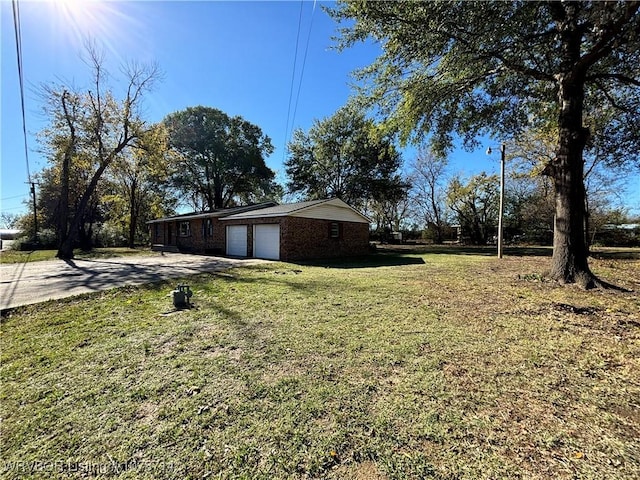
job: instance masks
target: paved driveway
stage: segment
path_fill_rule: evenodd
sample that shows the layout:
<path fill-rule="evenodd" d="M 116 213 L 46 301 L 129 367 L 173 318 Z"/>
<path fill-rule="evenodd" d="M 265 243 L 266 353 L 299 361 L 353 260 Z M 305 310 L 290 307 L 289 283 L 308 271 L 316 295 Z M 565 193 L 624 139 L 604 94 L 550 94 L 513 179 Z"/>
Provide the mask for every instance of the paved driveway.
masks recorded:
<path fill-rule="evenodd" d="M 4 309 L 29 304 L 122 286 L 148 283 L 191 275 L 196 273 L 220 271 L 232 267 L 259 263 L 265 261 L 254 259 L 237 259 L 181 254 L 166 253 L 157 255 L 101 259 L 63 261 L 59 260 L 14 264 L 0 264 L 0 309 Z"/>

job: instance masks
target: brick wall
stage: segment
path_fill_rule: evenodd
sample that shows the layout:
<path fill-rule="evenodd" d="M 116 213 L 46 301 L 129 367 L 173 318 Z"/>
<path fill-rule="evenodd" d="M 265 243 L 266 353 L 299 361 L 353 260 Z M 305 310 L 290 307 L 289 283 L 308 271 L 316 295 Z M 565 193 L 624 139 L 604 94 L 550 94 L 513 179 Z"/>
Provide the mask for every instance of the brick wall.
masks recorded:
<path fill-rule="evenodd" d="M 282 260 L 289 261 L 307 259 L 354 256 L 365 255 L 369 252 L 369 225 L 364 223 L 346 222 L 338 222 L 339 230 L 338 238 L 331 238 L 331 224 L 336 223 L 329 220 L 321 220 L 296 217 L 287 217 L 281 236 L 281 250 Z"/>
<path fill-rule="evenodd" d="M 208 231 L 203 232 L 203 223 L 206 226 L 207 219 L 175 220 L 174 221 L 151 224 L 151 240 L 153 245 L 162 245 L 177 246 L 181 251 L 199 253 L 224 254 L 225 250 L 225 225 L 220 222 L 218 218 L 211 218 L 212 226 L 212 237 Z M 180 235 L 180 224 L 183 222 L 189 222 L 190 228 L 190 234 L 186 236 Z M 171 232 L 171 238 L 169 238 L 169 229 Z"/>

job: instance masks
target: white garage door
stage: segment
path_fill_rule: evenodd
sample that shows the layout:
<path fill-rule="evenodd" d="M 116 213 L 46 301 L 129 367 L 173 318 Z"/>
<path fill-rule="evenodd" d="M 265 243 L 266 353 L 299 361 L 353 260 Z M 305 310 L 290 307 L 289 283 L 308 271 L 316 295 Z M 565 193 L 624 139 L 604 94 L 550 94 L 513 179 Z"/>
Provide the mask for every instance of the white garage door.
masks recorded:
<path fill-rule="evenodd" d="M 232 256 L 238 256 L 247 257 L 247 225 L 234 225 L 226 227 L 226 254 Z"/>
<path fill-rule="evenodd" d="M 258 258 L 278 260 L 280 257 L 280 226 L 277 224 L 270 224 L 266 225 L 254 225 L 254 256 Z"/>

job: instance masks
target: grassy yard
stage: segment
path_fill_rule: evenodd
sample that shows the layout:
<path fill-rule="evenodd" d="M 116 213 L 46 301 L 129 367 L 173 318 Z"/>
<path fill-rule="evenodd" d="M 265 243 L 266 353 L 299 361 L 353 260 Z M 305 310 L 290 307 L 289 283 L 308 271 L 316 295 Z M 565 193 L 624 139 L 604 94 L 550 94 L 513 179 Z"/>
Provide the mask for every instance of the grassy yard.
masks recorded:
<path fill-rule="evenodd" d="M 545 255 L 510 256 L 500 261 L 481 252 L 445 251 L 385 255 L 360 263 L 320 265 L 269 264 L 187 279 L 195 293 L 193 309 L 173 313 L 168 295 L 175 283 L 123 289 L 17 309 L 3 319 L 1 341 L 1 465 L 3 478 L 177 478 L 269 479 L 290 478 L 369 479 L 637 479 L 640 472 L 640 259 L 604 254 L 591 262 L 595 271 L 605 279 L 631 289 L 634 293 L 588 292 L 547 282 L 539 275 L 550 263 Z"/>
<path fill-rule="evenodd" d="M 55 259 L 57 250 L 14 251 L 12 250 L 5 250 L 0 253 L 0 263 L 22 263 L 38 261 L 51 260 Z M 78 249 L 74 251 L 75 257 L 80 259 L 101 258 L 107 258 L 147 254 L 153 253 L 147 248 L 140 248 L 132 249 L 124 247 L 115 247 L 113 248 L 97 248 L 87 252 Z"/>

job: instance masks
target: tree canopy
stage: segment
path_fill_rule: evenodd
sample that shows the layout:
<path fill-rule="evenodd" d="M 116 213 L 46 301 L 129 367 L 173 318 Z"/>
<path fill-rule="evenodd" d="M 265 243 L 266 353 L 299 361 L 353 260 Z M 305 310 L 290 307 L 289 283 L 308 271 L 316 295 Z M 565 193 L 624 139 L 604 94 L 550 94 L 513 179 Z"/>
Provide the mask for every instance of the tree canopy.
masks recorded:
<path fill-rule="evenodd" d="M 444 151 L 452 146 L 454 134 L 460 135 L 467 146 L 473 145 L 480 133 L 512 138 L 525 129 L 553 128 L 556 132 L 556 154 L 544 171 L 553 178 L 555 193 L 554 249 L 551 276 L 563 282 L 577 282 L 586 287 L 602 285 L 589 270 L 584 234 L 583 151 L 593 142 L 605 147 L 609 158 L 615 161 L 637 161 L 640 101 L 640 1 L 590 2 L 469 2 L 465 1 L 407 2 L 350 0 L 341 2 L 331 13 L 337 20 L 351 21 L 342 31 L 342 48 L 370 37 L 380 42 L 383 52 L 373 64 L 360 72 L 361 94 L 384 118 L 387 126 L 400 132 L 404 140 L 419 139 L 428 134 L 437 150 Z M 599 129 L 601 137 L 591 138 L 597 129 L 582 120 L 587 112 L 594 118 L 607 118 L 607 127 Z"/>
<path fill-rule="evenodd" d="M 168 115 L 163 122 L 168 132 L 170 148 L 176 153 L 176 166 L 173 180 L 176 187 L 192 200 L 197 208 L 210 210 L 227 207 L 242 199 L 262 198 L 278 192 L 274 182 L 275 173 L 265 164 L 265 157 L 273 152 L 271 141 L 259 127 L 238 116 L 231 117 L 220 110 L 210 107 L 196 106 Z"/>
<path fill-rule="evenodd" d="M 285 163 L 286 173 L 289 180 L 287 185 L 289 192 L 302 194 L 306 198 L 311 199 L 337 197 L 353 205 L 361 206 L 368 200 L 383 201 L 391 197 L 401 196 L 406 187 L 398 172 L 401 164 L 401 156 L 388 136 L 381 135 L 373 121 L 366 118 L 364 114 L 351 105 L 347 105 L 328 118 L 315 121 L 308 133 L 296 129 L 293 139 L 289 145 L 290 154 Z"/>

